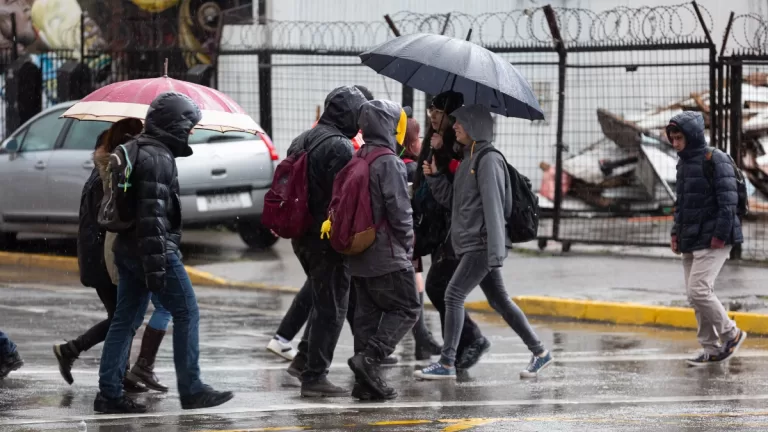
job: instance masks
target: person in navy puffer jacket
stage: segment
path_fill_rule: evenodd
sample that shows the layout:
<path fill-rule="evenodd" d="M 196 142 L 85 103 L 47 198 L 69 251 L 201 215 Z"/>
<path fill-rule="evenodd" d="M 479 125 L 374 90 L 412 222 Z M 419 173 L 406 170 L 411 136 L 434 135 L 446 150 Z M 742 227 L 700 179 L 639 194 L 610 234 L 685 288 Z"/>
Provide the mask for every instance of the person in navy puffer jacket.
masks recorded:
<path fill-rule="evenodd" d="M 698 339 L 704 350 L 700 355 L 687 361 L 690 366 L 701 366 L 724 361 L 734 354 L 746 338 L 746 332 L 737 328 L 714 293 L 714 282 L 730 253 L 732 245 L 744 242 L 740 218 L 737 213 L 738 201 L 738 177 L 729 157 L 721 151 L 707 148 L 704 132 L 704 120 L 700 112 L 684 112 L 672 118 L 666 129 L 667 135 L 679 157 L 677 168 L 676 201 L 671 242 L 671 248 L 676 253 L 682 253 L 687 294 L 690 304 L 694 308 L 698 324 Z"/>

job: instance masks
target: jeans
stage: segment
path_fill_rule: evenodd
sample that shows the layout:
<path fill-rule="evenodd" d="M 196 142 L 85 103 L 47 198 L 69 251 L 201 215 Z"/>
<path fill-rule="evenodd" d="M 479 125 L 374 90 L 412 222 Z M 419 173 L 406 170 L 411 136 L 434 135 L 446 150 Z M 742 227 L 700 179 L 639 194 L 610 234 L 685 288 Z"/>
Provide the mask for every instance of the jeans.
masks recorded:
<path fill-rule="evenodd" d="M 152 328 L 156 330 L 165 331 L 167 330 L 169 323 L 172 317 L 170 312 L 161 304 L 159 298 L 157 294 L 153 293 L 151 297 L 151 301 L 154 307 L 154 310 L 147 325 L 147 326 Z"/>
<path fill-rule="evenodd" d="M 312 309 L 303 340 L 299 345 L 299 355 L 306 356 L 306 365 L 301 377 L 302 382 L 313 382 L 327 375 L 347 312 L 349 295 L 350 278 L 345 257 L 331 248 L 328 241 L 315 238 L 316 234 L 310 234 L 304 238 L 292 241 L 294 250 L 309 280 L 312 296 Z"/>
<path fill-rule="evenodd" d="M 714 293 L 714 283 L 731 251 L 731 245 L 721 249 L 707 249 L 683 254 L 683 262 L 687 296 L 690 303 L 695 312 L 698 325 L 698 341 L 708 354 L 719 354 L 721 350 L 720 342 L 734 339 L 738 334 L 738 330 L 733 320 L 728 317 L 727 311 Z"/>
<path fill-rule="evenodd" d="M 408 268 L 381 276 L 369 278 L 355 277 L 353 279 L 357 294 L 354 343 L 356 353 L 365 353 L 365 355 L 374 359 L 381 360 L 392 354 L 400 341 L 412 328 L 418 319 L 421 308 L 417 289 L 415 285 L 415 274 L 413 268 Z"/>
<path fill-rule="evenodd" d="M 17 348 L 15 344 L 9 337 L 6 333 L 0 331 L 0 358 L 7 356 L 16 352 Z"/>
<path fill-rule="evenodd" d="M 459 260 L 449 251 L 450 246 L 446 245 L 432 255 L 432 260 L 425 283 L 425 291 L 435 309 L 439 312 L 443 339 L 445 340 L 446 334 L 445 330 L 446 326 L 446 304 L 445 299 L 446 293 L 449 283 L 455 272 L 459 264 Z M 465 310 L 463 324 L 459 338 L 459 343 L 456 349 L 458 354 L 462 353 L 465 348 L 477 340 L 484 336 L 478 326 L 471 318 Z"/>
<path fill-rule="evenodd" d="M 493 309 L 498 312 L 507 323 L 520 337 L 534 355 L 539 355 L 545 351 L 541 343 L 531 327 L 525 315 L 510 298 L 504 286 L 500 268 L 488 268 L 487 251 L 477 251 L 464 254 L 461 258 L 458 266 L 452 277 L 447 289 L 445 298 L 446 306 L 445 340 L 440 363 L 450 366 L 454 365 L 456 357 L 456 349 L 459 342 L 460 332 L 464 323 L 464 303 L 468 295 L 475 287 L 480 286 Z"/>
<path fill-rule="evenodd" d="M 122 394 L 122 374 L 125 369 L 129 347 L 135 332 L 135 323 L 139 320 L 143 320 L 151 295 L 146 286 L 142 265 L 138 257 L 115 254 L 120 278 L 117 293 L 117 307 L 103 349 L 99 374 L 99 385 L 102 395 L 107 398 L 119 398 Z M 185 269 L 177 253 L 168 253 L 167 257 L 166 276 L 166 287 L 161 293 L 157 293 L 158 300 L 170 313 L 174 320 L 173 337 L 173 348 L 178 390 L 181 397 L 191 396 L 203 390 L 198 362 L 199 356 L 199 311 L 194 291 Z"/>
<path fill-rule="evenodd" d="M 312 309 L 312 291 L 309 279 L 307 279 L 301 289 L 296 295 L 289 308 L 282 320 L 276 334 L 288 340 L 293 340 L 298 333 L 308 320 Z M 354 335 L 354 302 L 353 289 L 350 292 L 346 318 Z"/>

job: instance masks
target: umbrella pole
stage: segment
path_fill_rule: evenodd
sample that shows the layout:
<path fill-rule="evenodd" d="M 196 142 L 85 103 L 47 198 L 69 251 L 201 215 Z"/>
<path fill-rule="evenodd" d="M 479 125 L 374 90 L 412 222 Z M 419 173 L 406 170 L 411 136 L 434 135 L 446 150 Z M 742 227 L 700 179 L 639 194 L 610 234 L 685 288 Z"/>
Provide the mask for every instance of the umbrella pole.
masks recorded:
<path fill-rule="evenodd" d="M 168 78 L 168 58 L 165 58 L 164 63 L 164 77 Z"/>

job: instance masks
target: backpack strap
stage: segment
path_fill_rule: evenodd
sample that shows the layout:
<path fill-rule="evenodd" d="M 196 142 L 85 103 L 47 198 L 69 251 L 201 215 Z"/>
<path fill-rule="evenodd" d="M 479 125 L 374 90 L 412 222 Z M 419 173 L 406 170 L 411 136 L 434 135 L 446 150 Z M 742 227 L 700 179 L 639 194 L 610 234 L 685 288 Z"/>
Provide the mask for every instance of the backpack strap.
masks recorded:
<path fill-rule="evenodd" d="M 505 162 L 506 164 L 506 159 L 504 155 L 499 150 L 494 147 L 492 147 L 484 151 L 477 153 L 477 155 L 474 159 L 474 166 L 471 170 L 471 174 L 476 174 L 476 171 L 479 166 L 479 163 L 482 158 L 487 154 L 494 152 L 499 154 Z"/>
<path fill-rule="evenodd" d="M 376 159 L 382 156 L 391 155 L 395 156 L 395 153 L 390 149 L 385 147 L 381 147 L 377 146 L 377 147 L 362 157 L 369 165 L 373 163 Z"/>
<path fill-rule="evenodd" d="M 337 136 L 348 140 L 350 139 L 339 132 L 330 128 L 314 128 L 305 132 L 304 141 L 305 141 L 303 146 L 308 155 L 327 140 Z M 307 146 L 310 140 L 316 140 L 313 144 L 308 147 Z"/>

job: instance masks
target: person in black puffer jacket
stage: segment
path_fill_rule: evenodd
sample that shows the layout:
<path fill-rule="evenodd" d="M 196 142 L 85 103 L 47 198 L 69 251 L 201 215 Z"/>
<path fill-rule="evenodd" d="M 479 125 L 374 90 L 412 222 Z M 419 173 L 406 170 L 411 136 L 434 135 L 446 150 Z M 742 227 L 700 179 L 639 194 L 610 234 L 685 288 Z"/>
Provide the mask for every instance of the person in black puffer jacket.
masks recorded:
<path fill-rule="evenodd" d="M 461 157 L 460 147 L 456 142 L 450 114 L 464 104 L 462 93 L 449 91 L 436 95 L 429 109 L 430 122 L 422 144 L 413 185 L 413 204 L 416 245 L 414 257 L 420 257 L 427 254 L 431 255 L 431 263 L 425 283 L 425 290 L 433 306 L 438 310 L 441 321 L 441 329 L 445 327 L 445 294 L 449 283 L 459 263 L 452 247 L 449 235 L 451 210 L 437 203 L 434 198 L 425 179 L 423 168 L 424 162 L 434 159 L 439 172 L 445 174 L 447 179 L 452 183 L 454 173 Z M 475 365 L 490 348 L 490 342 L 483 335 L 479 327 L 466 311 L 457 352 L 457 369 L 468 369 Z M 421 358 L 429 358 L 428 354 L 439 350 L 439 346 L 416 349 L 422 352 Z M 426 250 L 418 250 L 426 244 Z"/>
<path fill-rule="evenodd" d="M 704 133 L 704 119 L 700 112 L 684 112 L 672 118 L 666 129 L 667 135 L 679 157 L 677 168 L 676 199 L 671 242 L 671 248 L 676 253 L 682 253 L 687 295 L 690 303 L 696 312 L 698 324 L 698 340 L 704 349 L 701 354 L 687 361 L 690 366 L 701 366 L 724 361 L 734 354 L 746 338 L 746 333 L 738 328 L 714 293 L 714 283 L 734 244 L 743 243 L 743 236 L 740 218 L 737 213 L 738 201 L 738 177 L 730 158 L 721 151 L 707 148 Z"/>
<path fill-rule="evenodd" d="M 169 92 L 158 95 L 148 109 L 145 121 L 145 132 L 134 139 L 139 148 L 131 179 L 137 201 L 134 229 L 119 233 L 114 245 L 115 259 L 119 274 L 117 307 L 103 349 L 100 367 L 99 393 L 94 402 L 94 410 L 103 413 L 138 413 L 146 411 L 146 407 L 123 395 L 122 376 L 127 360 L 126 355 L 135 330 L 133 326 L 137 316 L 144 314 L 152 293 L 156 293 L 161 303 L 171 313 L 174 322 L 173 347 L 178 389 L 183 409 L 191 409 L 213 407 L 229 401 L 234 395 L 230 392 L 218 392 L 201 383 L 199 366 L 199 313 L 194 291 L 182 262 L 179 250 L 182 229 L 178 179 L 175 158 L 190 156 L 193 152 L 187 141 L 193 128 L 202 118 L 200 110 L 190 98 L 180 93 Z"/>

